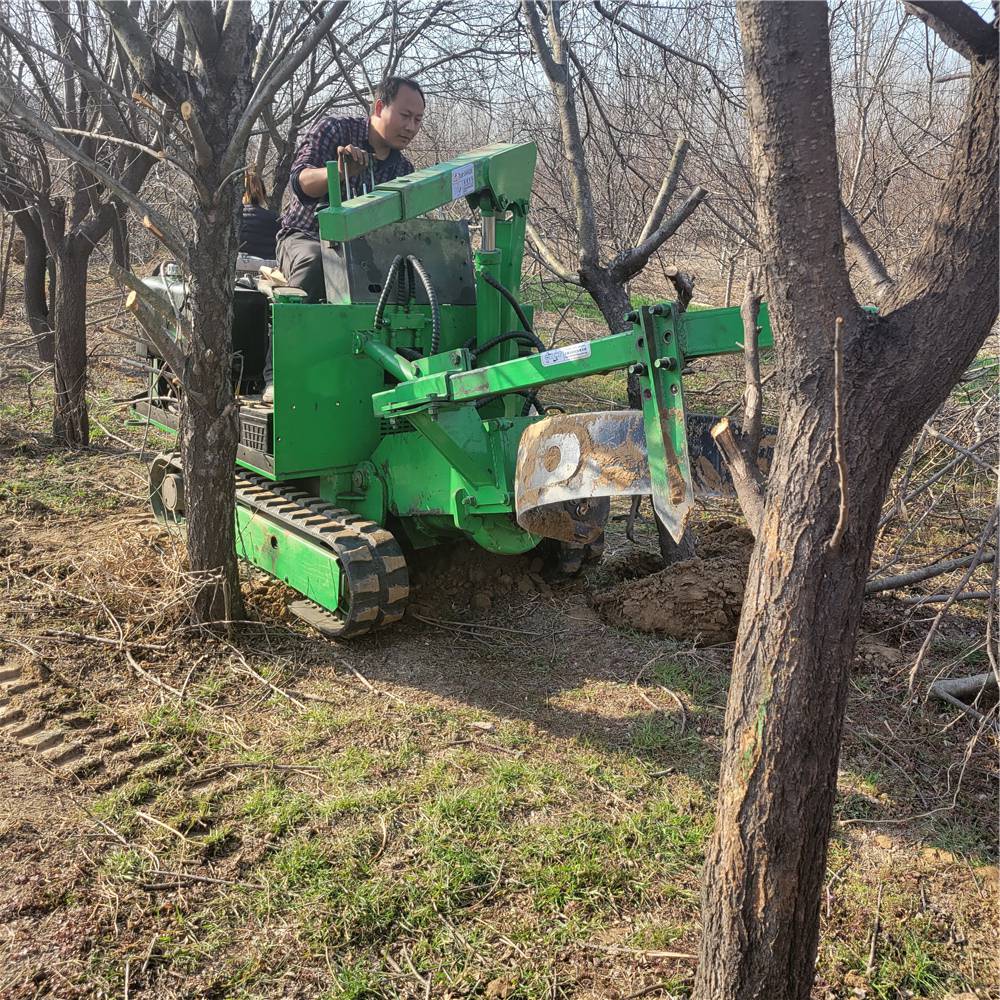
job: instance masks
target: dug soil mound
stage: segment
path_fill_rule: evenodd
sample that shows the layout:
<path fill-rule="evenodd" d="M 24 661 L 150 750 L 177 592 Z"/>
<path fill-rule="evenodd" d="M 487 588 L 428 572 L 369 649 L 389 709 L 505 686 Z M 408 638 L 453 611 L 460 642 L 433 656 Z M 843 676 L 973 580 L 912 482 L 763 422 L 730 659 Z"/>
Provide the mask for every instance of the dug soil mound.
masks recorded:
<path fill-rule="evenodd" d="M 495 606 L 530 601 L 534 595 L 551 596 L 552 591 L 550 585 L 552 554 L 546 545 L 517 557 L 487 552 L 466 541 L 408 553 L 411 593 L 410 609 L 413 614 L 437 616 L 444 612 L 472 611 L 488 612 Z"/>
<path fill-rule="evenodd" d="M 661 633 L 676 639 L 706 645 L 735 641 L 753 541 L 750 531 L 731 522 L 717 521 L 700 526 L 696 535 L 696 557 L 673 564 L 652 574 L 635 578 L 634 573 L 624 573 L 625 578 L 609 589 L 595 595 L 594 606 L 600 617 L 610 624 L 634 628 L 639 631 Z"/>

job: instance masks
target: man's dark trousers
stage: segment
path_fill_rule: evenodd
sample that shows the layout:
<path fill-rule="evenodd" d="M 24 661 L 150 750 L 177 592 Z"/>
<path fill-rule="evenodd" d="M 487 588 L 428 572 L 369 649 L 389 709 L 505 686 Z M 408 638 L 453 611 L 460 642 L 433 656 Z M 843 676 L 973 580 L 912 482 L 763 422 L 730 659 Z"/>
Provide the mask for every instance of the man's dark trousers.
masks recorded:
<path fill-rule="evenodd" d="M 317 302 L 325 298 L 325 285 L 322 266 L 321 245 L 319 239 L 300 232 L 291 232 L 277 242 L 277 257 L 278 267 L 289 286 L 300 288 L 306 292 L 308 302 Z M 263 373 L 265 384 L 271 383 L 273 378 L 272 347 L 269 343 Z"/>

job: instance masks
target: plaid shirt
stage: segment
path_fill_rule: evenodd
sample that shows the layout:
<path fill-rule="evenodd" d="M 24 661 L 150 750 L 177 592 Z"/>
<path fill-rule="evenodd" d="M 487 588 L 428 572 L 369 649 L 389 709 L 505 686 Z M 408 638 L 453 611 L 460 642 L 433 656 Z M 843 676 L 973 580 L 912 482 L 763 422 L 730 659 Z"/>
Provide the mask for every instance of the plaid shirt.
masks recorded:
<path fill-rule="evenodd" d="M 413 172 L 414 166 L 397 150 L 393 149 L 385 160 L 376 159 L 368 139 L 369 119 L 328 117 L 320 121 L 307 132 L 300 142 L 290 173 L 291 194 L 281 220 L 282 226 L 277 238 L 281 239 L 293 232 L 298 232 L 318 238 L 317 211 L 328 206 L 327 194 L 319 198 L 310 197 L 300 188 L 299 175 L 304 168 L 324 167 L 327 161 L 336 161 L 338 146 L 354 145 L 366 150 L 374 167 L 376 185 Z"/>

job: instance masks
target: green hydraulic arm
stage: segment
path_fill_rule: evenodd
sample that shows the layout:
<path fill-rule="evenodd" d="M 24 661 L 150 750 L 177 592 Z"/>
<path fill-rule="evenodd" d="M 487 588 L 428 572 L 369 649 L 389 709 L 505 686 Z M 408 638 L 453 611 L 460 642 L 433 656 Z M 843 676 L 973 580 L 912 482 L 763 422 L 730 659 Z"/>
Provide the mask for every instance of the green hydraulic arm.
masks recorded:
<path fill-rule="evenodd" d="M 442 406 L 472 403 L 487 396 L 520 391 L 626 368 L 638 376 L 642 406 L 642 420 L 653 504 L 664 525 L 679 539 L 694 498 L 688 450 L 681 371 L 689 359 L 742 351 L 743 327 L 738 308 L 681 313 L 673 302 L 638 309 L 629 331 L 483 367 L 474 367 L 468 351 L 451 351 L 434 374 L 419 376 L 386 366 L 401 376 L 398 386 L 373 395 L 374 413 L 382 418 L 406 419 L 433 442 L 461 471 L 463 464 L 455 448 L 449 448 L 444 430 L 435 423 L 434 415 Z M 773 345 L 766 303 L 759 312 L 759 346 L 766 349 Z M 364 335 L 358 337 L 358 350 L 377 360 L 386 349 Z M 483 485 L 483 475 L 466 477 L 473 486 Z"/>
<path fill-rule="evenodd" d="M 329 207 L 317 212 L 321 239 L 336 242 L 345 242 L 392 224 L 415 219 L 463 197 L 467 198 L 471 206 L 491 215 L 508 211 L 524 217 L 529 202 L 537 149 L 533 143 L 505 144 L 498 143 L 481 148 L 453 159 L 380 184 L 370 192 L 343 202 L 337 162 L 327 163 Z"/>

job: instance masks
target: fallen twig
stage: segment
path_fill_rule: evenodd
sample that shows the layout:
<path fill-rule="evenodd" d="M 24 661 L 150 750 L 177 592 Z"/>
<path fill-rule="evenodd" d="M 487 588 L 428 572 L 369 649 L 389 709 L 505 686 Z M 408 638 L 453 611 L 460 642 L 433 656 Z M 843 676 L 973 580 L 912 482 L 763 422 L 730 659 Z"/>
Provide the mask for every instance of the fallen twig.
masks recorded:
<path fill-rule="evenodd" d="M 992 672 L 988 672 L 966 677 L 936 680 L 930 687 L 931 694 L 957 707 L 984 724 L 989 721 L 987 716 L 977 710 L 965 699 L 970 697 L 973 701 L 988 688 L 998 689 L 998 680 Z M 995 718 L 991 724 L 996 729 L 1000 724 Z"/>
<path fill-rule="evenodd" d="M 136 810 L 136 815 L 150 823 L 160 827 L 179 838 L 186 843 L 194 842 L 188 837 L 175 828 L 164 822 L 141 810 Z"/>
<path fill-rule="evenodd" d="M 953 602 L 955 595 L 963 590 L 980 564 L 984 561 L 986 555 L 985 550 L 986 543 L 994 532 L 999 508 L 995 507 L 989 520 L 981 535 L 976 553 L 971 557 L 969 566 L 949 600 L 944 603 L 934 619 L 910 670 L 908 678 L 908 687 L 911 692 L 918 669 L 931 645 L 943 617 Z M 993 552 L 990 558 L 996 558 Z"/>
<path fill-rule="evenodd" d="M 467 630 L 484 630 L 506 632 L 518 634 L 538 636 L 550 636 L 552 632 L 546 632 L 518 629 L 502 626 L 498 626 L 482 623 L 441 620 L 432 618 L 411 612 L 412 617 L 425 623 L 440 626 L 453 626 L 463 628 Z"/>
<path fill-rule="evenodd" d="M 990 591 L 966 591 L 955 594 L 940 593 L 900 599 L 900 603 L 906 605 L 920 605 L 948 601 L 989 600 L 992 595 Z"/>
<path fill-rule="evenodd" d="M 874 971 L 877 947 L 881 926 L 881 914 L 880 916 L 883 888 L 883 882 L 880 880 L 878 888 L 877 900 L 870 946 L 868 960 L 866 968 L 866 975 L 870 978 Z"/>
<path fill-rule="evenodd" d="M 594 942 L 580 942 L 579 947 L 602 951 L 612 954 L 630 955 L 656 959 L 672 959 L 697 961 L 697 956 L 690 953 L 667 951 L 635 949 L 624 947 L 605 945 Z"/>
<path fill-rule="evenodd" d="M 399 703 L 405 705 L 405 701 L 401 698 L 393 693 L 383 689 L 378 689 L 359 672 L 356 668 L 351 665 L 347 664 L 349 670 L 355 675 L 357 679 L 361 681 L 368 690 L 377 695 L 381 694 L 393 699 Z"/>
<path fill-rule="evenodd" d="M 968 566 L 974 562 L 982 565 L 993 562 L 996 556 L 995 552 L 984 552 L 927 566 L 920 569 L 890 577 L 878 578 L 871 580 L 866 584 L 865 591 L 866 595 L 910 586 L 916 583 Z"/>

